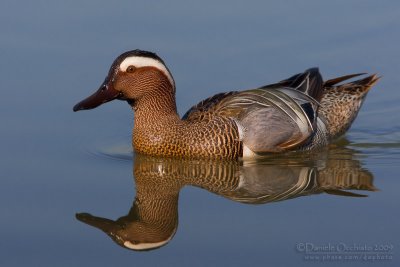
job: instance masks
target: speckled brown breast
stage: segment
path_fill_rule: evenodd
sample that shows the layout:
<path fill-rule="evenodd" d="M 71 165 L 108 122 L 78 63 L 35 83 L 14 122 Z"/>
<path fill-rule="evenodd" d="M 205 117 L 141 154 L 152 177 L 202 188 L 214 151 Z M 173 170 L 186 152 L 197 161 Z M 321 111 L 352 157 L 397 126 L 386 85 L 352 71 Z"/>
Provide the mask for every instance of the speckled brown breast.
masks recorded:
<path fill-rule="evenodd" d="M 178 120 L 165 123 L 161 122 L 156 124 L 148 124 L 147 127 L 135 127 L 133 131 L 133 143 L 135 151 L 143 154 L 164 156 L 183 157 L 188 158 L 192 157 L 203 158 L 217 158 L 236 159 L 242 155 L 242 145 L 239 139 L 239 133 L 235 122 L 229 118 L 215 116 L 209 120 L 190 122 Z"/>

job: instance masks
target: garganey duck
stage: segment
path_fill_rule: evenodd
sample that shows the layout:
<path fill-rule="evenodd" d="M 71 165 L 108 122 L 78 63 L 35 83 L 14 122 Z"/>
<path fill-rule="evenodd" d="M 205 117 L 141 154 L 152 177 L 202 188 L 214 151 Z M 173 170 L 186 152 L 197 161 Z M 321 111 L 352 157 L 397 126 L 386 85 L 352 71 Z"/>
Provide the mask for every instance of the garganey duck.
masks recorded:
<path fill-rule="evenodd" d="M 134 50 L 123 53 L 115 59 L 103 83 L 95 93 L 74 106 L 73 111 L 91 109 L 115 99 L 126 100 L 135 112 L 132 144 L 135 151 L 139 153 L 157 156 L 169 156 L 187 158 L 223 158 L 227 159 L 252 158 L 271 153 L 299 150 L 309 150 L 325 146 L 345 133 L 355 118 L 369 90 L 379 79 L 375 74 L 360 80 L 339 84 L 348 79 L 361 75 L 357 74 L 348 75 L 329 80 L 324 82 L 317 68 L 312 68 L 277 83 L 249 90 L 220 93 L 204 100 L 194 106 L 180 119 L 177 111 L 175 97 L 175 83 L 171 73 L 162 59 L 154 53 L 140 50 Z"/>

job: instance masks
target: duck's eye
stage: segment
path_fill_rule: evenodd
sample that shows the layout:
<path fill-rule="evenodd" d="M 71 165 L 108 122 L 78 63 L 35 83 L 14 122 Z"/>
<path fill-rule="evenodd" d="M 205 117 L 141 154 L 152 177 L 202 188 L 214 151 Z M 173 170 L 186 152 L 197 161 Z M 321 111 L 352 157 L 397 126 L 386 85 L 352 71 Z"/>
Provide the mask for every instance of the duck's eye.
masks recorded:
<path fill-rule="evenodd" d="M 136 69 L 136 67 L 132 65 L 131 65 L 127 67 L 126 71 L 127 73 L 131 73 L 135 71 Z"/>

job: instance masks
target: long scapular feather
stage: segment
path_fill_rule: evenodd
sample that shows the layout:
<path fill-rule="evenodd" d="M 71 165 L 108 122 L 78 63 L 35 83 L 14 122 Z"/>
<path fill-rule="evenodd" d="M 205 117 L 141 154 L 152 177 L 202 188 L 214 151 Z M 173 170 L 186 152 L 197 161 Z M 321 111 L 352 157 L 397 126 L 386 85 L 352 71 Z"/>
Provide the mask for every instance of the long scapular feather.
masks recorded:
<path fill-rule="evenodd" d="M 328 80 L 324 82 L 324 87 L 330 87 L 346 80 L 359 76 L 367 74 L 368 73 L 358 73 L 356 74 L 352 74 L 343 76 Z"/>
<path fill-rule="evenodd" d="M 286 88 L 286 90 L 274 89 L 270 90 L 262 89 L 256 89 L 243 92 L 236 95 L 225 102 L 222 106 L 220 110 L 225 111 L 230 114 L 237 114 L 240 118 L 240 114 L 244 115 L 256 105 L 266 107 L 271 107 L 275 108 L 286 115 L 292 121 L 296 124 L 303 135 L 309 135 L 314 129 L 313 124 L 303 109 L 297 101 L 301 103 L 310 102 L 317 108 L 317 105 L 315 100 L 301 92 L 294 89 Z M 287 94 L 288 92 L 297 97 L 297 100 Z"/>

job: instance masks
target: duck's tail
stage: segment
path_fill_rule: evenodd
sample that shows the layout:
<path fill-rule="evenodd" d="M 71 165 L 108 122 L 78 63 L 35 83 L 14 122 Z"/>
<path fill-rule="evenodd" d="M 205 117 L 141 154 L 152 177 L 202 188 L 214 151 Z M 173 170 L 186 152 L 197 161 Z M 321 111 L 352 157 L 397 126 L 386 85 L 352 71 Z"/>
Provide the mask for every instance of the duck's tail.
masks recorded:
<path fill-rule="evenodd" d="M 351 78 L 364 74 L 365 73 L 355 74 L 343 76 L 326 81 L 323 86 L 324 88 L 323 95 L 321 101 L 321 105 L 318 112 L 320 116 L 325 119 L 329 137 L 331 140 L 339 137 L 347 131 L 356 117 L 361 106 L 368 92 L 372 87 L 380 78 L 375 74 L 369 76 L 365 78 L 351 82 L 337 85 L 339 83 Z"/>

